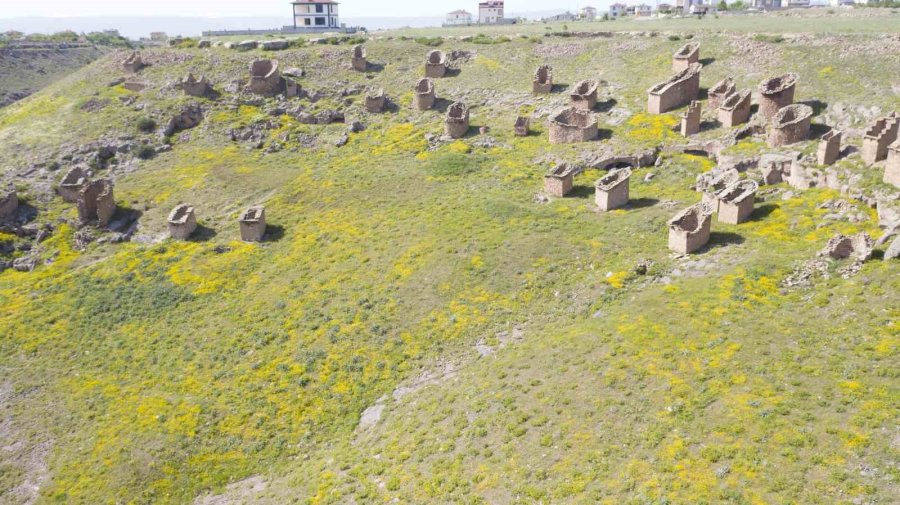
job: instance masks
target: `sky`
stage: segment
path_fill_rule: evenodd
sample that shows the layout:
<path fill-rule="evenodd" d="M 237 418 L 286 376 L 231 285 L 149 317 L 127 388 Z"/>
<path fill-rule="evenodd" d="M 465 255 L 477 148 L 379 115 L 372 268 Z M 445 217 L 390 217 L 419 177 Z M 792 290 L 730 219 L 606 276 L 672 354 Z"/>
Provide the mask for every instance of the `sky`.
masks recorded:
<path fill-rule="evenodd" d="M 238 17 L 282 16 L 289 18 L 291 13 L 290 0 L 40 0 L 36 1 L 0 0 L 0 18 L 32 17 L 138 16 Z M 476 13 L 478 0 L 340 0 L 339 14 L 343 17 L 409 17 L 442 15 L 452 10 L 461 9 Z M 603 11 L 612 0 L 555 0 L 549 4 L 546 0 L 506 0 L 506 12 L 545 11 L 549 9 L 566 9 L 574 11 L 586 5 L 592 5 Z"/>

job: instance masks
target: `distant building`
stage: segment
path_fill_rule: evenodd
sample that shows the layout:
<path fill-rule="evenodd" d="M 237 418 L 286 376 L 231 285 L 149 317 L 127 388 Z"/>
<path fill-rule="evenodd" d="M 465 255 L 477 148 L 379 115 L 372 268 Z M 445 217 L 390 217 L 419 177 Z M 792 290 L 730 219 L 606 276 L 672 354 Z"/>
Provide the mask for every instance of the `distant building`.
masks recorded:
<path fill-rule="evenodd" d="M 609 11 L 609 17 L 614 18 L 620 17 L 626 15 L 627 7 L 625 4 L 619 3 L 615 3 L 610 6 Z"/>
<path fill-rule="evenodd" d="M 338 2 L 330 0 L 294 0 L 292 3 L 293 8 L 294 28 L 302 29 L 303 28 L 317 29 L 328 28 L 336 28 L 340 27 L 338 15 Z"/>
<path fill-rule="evenodd" d="M 668 14 L 672 12 L 674 7 L 670 4 L 664 3 L 662 3 L 657 6 L 657 12 L 660 14 Z"/>
<path fill-rule="evenodd" d="M 503 23 L 504 15 L 504 0 L 489 0 L 479 3 L 478 22 L 480 24 L 499 24 Z"/>
<path fill-rule="evenodd" d="M 645 4 L 641 4 L 636 7 L 635 15 L 640 16 L 652 16 L 652 6 Z"/>
<path fill-rule="evenodd" d="M 542 21 L 547 22 L 567 22 L 576 20 L 576 16 L 568 11 L 564 13 L 542 18 Z"/>
<path fill-rule="evenodd" d="M 168 35 L 164 32 L 151 32 L 150 35 L 150 40 L 154 42 L 164 42 L 168 40 Z"/>
<path fill-rule="evenodd" d="M 597 15 L 597 9 L 591 6 L 586 6 L 581 9 L 579 15 L 580 19 L 588 21 L 592 21 L 596 19 Z"/>
<path fill-rule="evenodd" d="M 788 0 L 788 7 L 797 8 L 805 8 L 810 7 L 810 0 Z"/>
<path fill-rule="evenodd" d="M 444 26 L 463 26 L 472 24 L 472 14 L 471 14 L 464 10 L 456 10 L 447 14 Z"/>
<path fill-rule="evenodd" d="M 782 0 L 752 0 L 752 7 L 765 10 L 780 9 L 782 6 Z"/>

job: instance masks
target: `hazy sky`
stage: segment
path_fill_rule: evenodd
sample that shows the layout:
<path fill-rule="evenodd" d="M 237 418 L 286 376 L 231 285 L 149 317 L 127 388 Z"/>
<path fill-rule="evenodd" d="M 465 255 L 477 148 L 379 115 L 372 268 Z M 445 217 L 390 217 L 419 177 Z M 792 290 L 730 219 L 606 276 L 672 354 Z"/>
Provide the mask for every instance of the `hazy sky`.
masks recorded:
<path fill-rule="evenodd" d="M 290 0 L 36 0 L 32 1 L 14 0 L 0 0 L 0 18 L 31 16 L 71 17 L 76 16 L 192 16 L 208 17 L 233 16 L 281 16 L 290 17 Z M 441 15 L 452 10 L 463 9 L 473 13 L 477 11 L 477 0 L 339 0 L 341 17 L 368 17 L 373 16 L 396 17 Z M 603 11 L 612 0 L 555 0 L 551 2 L 544 0 L 506 0 L 506 10 L 510 12 L 542 11 L 560 9 L 575 10 L 586 5 L 592 5 Z"/>

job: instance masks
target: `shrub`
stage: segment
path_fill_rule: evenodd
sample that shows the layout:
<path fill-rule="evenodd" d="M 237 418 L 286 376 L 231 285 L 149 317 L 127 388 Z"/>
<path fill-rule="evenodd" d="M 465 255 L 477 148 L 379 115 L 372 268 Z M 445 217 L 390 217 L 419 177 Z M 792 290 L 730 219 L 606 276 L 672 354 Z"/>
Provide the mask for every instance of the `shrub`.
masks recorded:
<path fill-rule="evenodd" d="M 414 39 L 416 43 L 431 47 L 435 47 L 439 46 L 443 43 L 443 39 L 440 37 L 418 37 Z"/>
<path fill-rule="evenodd" d="M 777 35 L 756 34 L 753 38 L 754 40 L 759 42 L 776 43 L 780 43 L 785 40 L 781 35 Z"/>
<path fill-rule="evenodd" d="M 668 40 L 673 41 L 677 41 L 681 40 L 681 37 L 677 35 L 669 35 L 668 38 Z"/>
<path fill-rule="evenodd" d="M 143 145 L 138 147 L 136 152 L 136 156 L 142 160 L 146 160 L 151 158 L 155 156 L 156 152 L 155 148 L 149 145 Z"/>
<path fill-rule="evenodd" d="M 153 119 L 147 117 L 143 117 L 139 119 L 137 124 L 138 130 L 144 133 L 149 133 L 153 132 L 156 128 L 157 124 Z"/>

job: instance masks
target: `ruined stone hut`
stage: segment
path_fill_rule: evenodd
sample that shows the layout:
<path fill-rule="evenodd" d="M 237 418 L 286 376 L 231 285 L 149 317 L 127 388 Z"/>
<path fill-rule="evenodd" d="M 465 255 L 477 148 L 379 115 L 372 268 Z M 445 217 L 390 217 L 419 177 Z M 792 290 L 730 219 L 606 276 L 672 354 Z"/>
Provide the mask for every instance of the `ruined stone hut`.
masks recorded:
<path fill-rule="evenodd" d="M 595 202 L 600 211 L 609 211 L 623 206 L 627 204 L 629 200 L 629 183 L 632 172 L 631 168 L 626 167 L 612 170 L 607 174 L 595 182 Z"/>
<path fill-rule="evenodd" d="M 770 147 L 777 147 L 802 141 L 808 138 L 813 109 L 807 105 L 803 104 L 794 104 L 786 106 L 781 109 L 773 116 L 769 126 L 768 137 L 767 141 Z"/>
<path fill-rule="evenodd" d="M 648 89 L 648 113 L 660 114 L 688 104 L 692 101 L 697 99 L 699 91 L 701 63 L 692 63 L 689 67 L 673 75 L 666 80 Z"/>
<path fill-rule="evenodd" d="M 557 112 L 549 118 L 549 143 L 555 144 L 583 142 L 593 140 L 597 138 L 599 133 L 597 122 L 592 113 L 572 107 L 568 107 Z"/>

